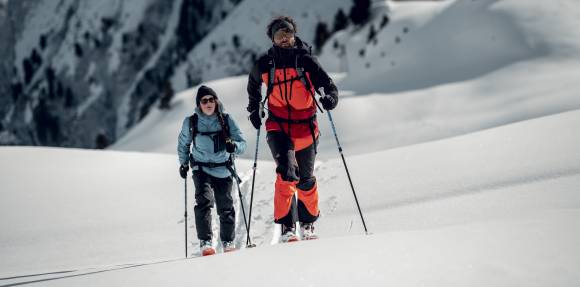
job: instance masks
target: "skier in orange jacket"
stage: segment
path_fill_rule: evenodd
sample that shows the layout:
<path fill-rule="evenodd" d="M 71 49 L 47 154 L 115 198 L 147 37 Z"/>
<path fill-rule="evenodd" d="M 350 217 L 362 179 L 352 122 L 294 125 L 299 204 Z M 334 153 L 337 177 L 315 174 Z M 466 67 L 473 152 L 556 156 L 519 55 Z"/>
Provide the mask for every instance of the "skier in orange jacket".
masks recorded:
<path fill-rule="evenodd" d="M 275 222 L 282 225 L 281 242 L 297 241 L 296 222 L 300 222 L 302 240 L 317 239 L 313 224 L 319 216 L 317 184 L 313 172 L 319 132 L 316 114 L 318 105 L 315 98 L 315 90 L 322 88 L 327 96 L 319 100 L 325 110 L 334 109 L 338 102 L 338 94 L 336 86 L 311 53 L 310 47 L 296 35 L 297 29 L 295 21 L 291 17 L 283 16 L 272 20 L 267 27 L 267 34 L 273 44 L 266 54 L 258 59 L 249 76 L 247 89 L 249 96 L 249 104 L 247 109 L 250 113 L 249 119 L 257 130 L 262 126 L 261 104 L 267 101 L 268 116 L 266 121 L 267 141 L 277 166 L 276 170 L 277 176 L 275 184 L 274 209 Z M 267 84 L 267 97 L 263 100 L 261 93 L 261 84 Z"/>

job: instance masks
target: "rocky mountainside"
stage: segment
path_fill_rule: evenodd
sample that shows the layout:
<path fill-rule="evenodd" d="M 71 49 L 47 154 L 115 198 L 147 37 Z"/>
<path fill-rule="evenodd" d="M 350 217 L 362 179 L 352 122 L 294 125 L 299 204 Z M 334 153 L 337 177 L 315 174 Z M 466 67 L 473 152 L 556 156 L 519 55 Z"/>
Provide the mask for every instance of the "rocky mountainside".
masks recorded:
<path fill-rule="evenodd" d="M 239 0 L 103 0 L 99 1 L 79 0 L 2 0 L 0 4 L 0 130 L 0 145 L 38 145 L 93 148 L 111 143 L 147 114 L 162 95 L 171 89 L 170 79 L 175 73 L 174 68 L 179 66 L 198 42 L 228 15 L 238 4 Z"/>

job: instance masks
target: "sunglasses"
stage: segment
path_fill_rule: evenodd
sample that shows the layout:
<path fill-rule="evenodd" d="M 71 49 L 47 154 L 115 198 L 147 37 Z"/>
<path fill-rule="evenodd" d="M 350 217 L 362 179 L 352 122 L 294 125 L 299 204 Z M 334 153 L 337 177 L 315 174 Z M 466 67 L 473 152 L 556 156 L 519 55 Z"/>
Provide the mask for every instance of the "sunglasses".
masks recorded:
<path fill-rule="evenodd" d="M 200 101 L 201 104 L 214 103 L 215 103 L 215 98 L 213 97 L 209 97 L 211 98 L 202 98 Z"/>

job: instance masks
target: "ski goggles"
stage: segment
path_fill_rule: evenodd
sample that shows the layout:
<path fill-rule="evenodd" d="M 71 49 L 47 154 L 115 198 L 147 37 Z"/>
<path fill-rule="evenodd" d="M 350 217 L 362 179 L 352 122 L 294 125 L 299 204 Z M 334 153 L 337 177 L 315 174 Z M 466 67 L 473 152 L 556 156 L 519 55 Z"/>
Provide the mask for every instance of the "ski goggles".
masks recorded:
<path fill-rule="evenodd" d="M 274 23 L 271 28 L 271 34 L 274 38 L 278 32 L 283 31 L 287 34 L 289 34 L 294 35 L 295 31 L 294 26 L 290 23 L 286 21 L 282 20 Z"/>

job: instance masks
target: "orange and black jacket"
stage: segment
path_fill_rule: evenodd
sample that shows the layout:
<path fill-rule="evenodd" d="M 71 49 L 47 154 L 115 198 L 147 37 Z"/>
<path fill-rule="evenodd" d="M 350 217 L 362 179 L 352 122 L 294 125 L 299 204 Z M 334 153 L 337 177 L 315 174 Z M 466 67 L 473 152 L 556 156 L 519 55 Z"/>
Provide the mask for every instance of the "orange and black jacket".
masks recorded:
<path fill-rule="evenodd" d="M 316 58 L 312 56 L 308 45 L 296 37 L 296 48 L 287 49 L 274 46 L 258 59 L 249 76 L 247 89 L 249 96 L 249 104 L 247 109 L 250 113 L 257 112 L 262 100 L 261 87 L 263 83 L 268 87 L 267 104 L 268 117 L 266 124 L 266 131 L 283 131 L 293 139 L 298 139 L 308 137 L 310 142 L 318 135 L 318 126 L 316 119 L 317 104 L 314 95 L 316 90 L 323 88 L 326 95 L 334 98 L 335 106 L 338 102 L 338 95 L 337 88 L 329 76 L 321 67 Z M 273 83 L 269 80 L 273 68 L 274 74 Z M 304 77 L 305 82 L 299 77 L 300 73 Z M 303 69 L 302 74 L 297 69 Z"/>

